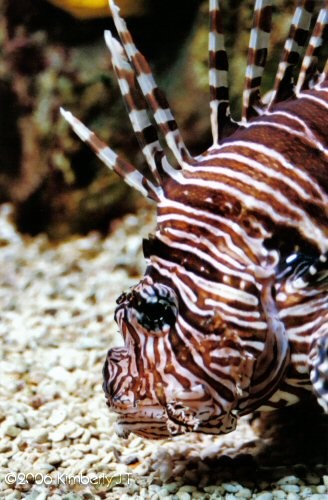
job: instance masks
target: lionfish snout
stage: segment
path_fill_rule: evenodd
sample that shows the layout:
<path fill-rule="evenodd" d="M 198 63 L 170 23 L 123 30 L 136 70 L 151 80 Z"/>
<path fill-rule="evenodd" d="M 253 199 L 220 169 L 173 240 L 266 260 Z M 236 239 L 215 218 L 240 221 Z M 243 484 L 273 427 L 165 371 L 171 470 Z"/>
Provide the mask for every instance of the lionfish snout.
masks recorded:
<path fill-rule="evenodd" d="M 163 344 L 164 338 L 174 326 L 178 312 L 178 306 L 176 294 L 171 288 L 159 283 L 153 284 L 150 279 L 146 278 L 130 291 L 122 294 L 117 300 L 118 305 L 115 312 L 115 319 L 119 326 L 123 336 L 126 347 L 109 349 L 103 372 L 104 378 L 103 386 L 110 409 L 119 415 L 116 428 L 118 435 L 126 437 L 131 432 L 150 438 L 162 438 L 170 435 L 167 426 L 168 419 L 165 401 L 166 397 L 163 385 L 156 373 L 156 365 L 163 352 Z"/>
<path fill-rule="evenodd" d="M 132 378 L 129 374 L 131 373 L 130 358 L 128 351 L 124 348 L 118 347 L 109 350 L 107 356 L 103 369 L 103 389 L 106 395 L 108 406 L 118 412 L 123 411 L 123 412 L 128 408 L 133 408 L 135 404 L 135 400 L 133 392 L 130 391 L 131 379 Z"/>
<path fill-rule="evenodd" d="M 103 370 L 103 389 L 105 393 L 108 407 L 114 412 L 118 414 L 118 419 L 116 425 L 116 432 L 121 437 L 127 437 L 131 431 L 138 434 L 138 427 L 147 427 L 146 423 L 142 425 L 145 420 L 149 422 L 154 419 L 156 423 L 160 423 L 163 418 L 163 409 L 161 409 L 157 402 L 151 401 L 145 394 L 141 394 L 140 380 L 134 356 L 132 356 L 126 348 L 120 347 L 109 349 Z M 154 431 L 150 437 L 156 437 Z M 162 428 L 159 432 L 161 436 L 163 432 Z"/>
<path fill-rule="evenodd" d="M 134 351 L 130 348 L 129 352 L 126 348 L 114 348 L 109 350 L 103 371 L 104 382 L 103 387 L 107 400 L 107 404 L 111 411 L 115 412 L 118 416 L 116 424 L 116 432 L 121 437 L 127 437 L 132 432 L 146 438 L 157 439 L 170 436 L 170 432 L 167 425 L 168 419 L 166 408 L 159 402 L 156 394 L 151 391 L 151 386 L 152 378 L 149 372 L 139 372 Z M 147 383 L 143 382 L 147 379 Z"/>

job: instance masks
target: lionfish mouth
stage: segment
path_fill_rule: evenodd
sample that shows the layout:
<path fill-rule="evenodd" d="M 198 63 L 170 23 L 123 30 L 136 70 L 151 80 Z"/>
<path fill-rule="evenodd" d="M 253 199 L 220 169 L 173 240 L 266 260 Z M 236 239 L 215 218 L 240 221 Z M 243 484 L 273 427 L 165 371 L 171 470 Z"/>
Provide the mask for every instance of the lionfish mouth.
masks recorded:
<path fill-rule="evenodd" d="M 234 430 L 236 423 L 236 416 L 233 409 L 223 412 L 216 407 L 206 387 L 200 384 L 193 387 L 191 391 L 176 387 L 165 393 L 164 387 L 154 392 L 150 390 L 151 376 L 147 383 L 146 372 L 142 380 L 138 371 L 135 357 L 126 347 L 117 347 L 109 350 L 103 371 L 104 381 L 103 386 L 109 410 L 117 414 L 116 433 L 121 437 L 127 438 L 132 433 L 150 439 L 164 439 L 191 432 L 200 432 L 210 434 L 223 434 Z"/>
<path fill-rule="evenodd" d="M 154 404 L 139 404 L 132 406 L 125 405 L 125 408 L 107 395 L 107 404 L 111 412 L 116 413 L 117 419 L 115 426 L 115 430 L 118 436 L 126 438 L 132 433 L 148 439 L 163 439 L 189 431 L 186 428 L 182 429 L 181 426 L 176 426 L 169 418 L 166 408 L 162 406 Z"/>
<path fill-rule="evenodd" d="M 110 407 L 110 410 L 119 414 L 118 418 L 115 425 L 115 431 L 119 437 L 126 438 L 132 433 L 147 439 L 164 439 L 173 437 L 191 432 L 198 432 L 210 434 L 224 434 L 235 430 L 237 419 L 235 413 L 229 413 L 225 414 L 220 417 L 201 422 L 197 418 L 179 414 L 171 415 L 170 404 L 166 407 L 155 407 L 147 406 L 139 407 L 137 412 L 133 410 L 124 414 L 117 411 L 114 407 Z"/>
<path fill-rule="evenodd" d="M 127 437 L 131 432 L 140 436 L 152 439 L 158 439 L 170 436 L 167 426 L 168 417 L 165 408 L 157 402 L 149 398 L 142 398 L 138 399 L 131 385 L 132 378 L 129 374 L 131 373 L 130 358 L 126 348 L 113 348 L 109 350 L 103 369 L 103 386 L 109 410 L 118 416 L 115 429 L 117 434 L 121 437 Z"/>
<path fill-rule="evenodd" d="M 192 426 L 186 423 L 176 422 L 169 417 L 167 409 L 165 407 L 143 406 L 139 408 L 137 413 L 133 412 L 124 415 L 119 413 L 119 415 L 115 425 L 115 431 L 119 437 L 127 438 L 131 432 L 132 433 L 145 438 L 152 439 L 162 439 L 169 438 L 196 430 Z M 115 408 L 111 408 L 111 411 L 118 413 Z"/>
<path fill-rule="evenodd" d="M 130 433 L 140 436 L 144 438 L 152 439 L 164 439 L 172 436 L 171 435 L 168 429 L 166 421 L 168 419 L 154 418 L 147 418 L 146 414 L 138 417 L 132 413 L 130 416 L 125 415 L 125 416 L 119 415 L 115 425 L 115 431 L 119 437 L 127 438 Z"/>
<path fill-rule="evenodd" d="M 170 404 L 164 406 L 155 401 L 149 399 L 137 401 L 132 395 L 132 391 L 128 390 L 119 395 L 111 391 L 111 379 L 108 375 L 108 366 L 110 365 L 107 358 L 104 368 L 104 382 L 103 386 L 109 410 L 117 415 L 117 420 L 115 426 L 115 431 L 119 437 L 126 438 L 132 433 L 144 438 L 153 439 L 163 439 L 186 433 L 195 430 L 195 426 L 191 422 L 181 421 L 181 416 L 176 419 L 172 413 L 170 408 Z"/>

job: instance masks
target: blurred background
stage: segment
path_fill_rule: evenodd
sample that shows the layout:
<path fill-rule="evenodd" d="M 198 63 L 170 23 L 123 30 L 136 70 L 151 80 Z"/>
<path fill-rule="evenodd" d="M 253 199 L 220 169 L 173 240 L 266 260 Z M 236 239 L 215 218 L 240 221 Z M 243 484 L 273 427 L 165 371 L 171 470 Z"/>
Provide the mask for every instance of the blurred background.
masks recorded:
<path fill-rule="evenodd" d="M 145 202 L 116 176 L 107 170 L 84 144 L 76 138 L 59 114 L 59 107 L 63 106 L 71 111 L 93 130 L 115 150 L 137 165 L 142 165 L 143 161 L 117 86 L 103 37 L 103 29 L 115 29 L 105 0 L 0 0 L 0 203 L 11 201 L 14 205 L 15 222 L 22 233 L 37 234 L 45 231 L 51 239 L 59 240 L 73 234 L 84 234 L 94 229 L 107 233 L 112 220 L 127 212 L 132 212 Z M 208 0 L 117 0 L 138 46 L 150 63 L 158 83 L 166 92 L 185 140 L 192 153 L 201 153 L 210 143 L 207 64 Z M 230 0 L 223 3 L 227 49 L 230 55 L 232 110 L 237 119 L 246 60 L 249 32 L 252 23 L 253 1 Z M 264 81 L 264 90 L 271 89 L 277 62 L 288 28 L 295 1 L 277 0 L 274 14 L 274 26 L 269 60 Z"/>

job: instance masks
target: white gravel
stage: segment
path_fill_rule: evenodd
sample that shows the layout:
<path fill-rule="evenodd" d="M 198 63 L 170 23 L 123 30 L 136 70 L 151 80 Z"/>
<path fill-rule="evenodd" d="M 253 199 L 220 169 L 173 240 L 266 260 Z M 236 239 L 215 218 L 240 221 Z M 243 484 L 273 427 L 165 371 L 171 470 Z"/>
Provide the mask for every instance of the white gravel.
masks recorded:
<path fill-rule="evenodd" d="M 136 282 L 143 271 L 144 262 L 141 251 L 141 241 L 154 227 L 153 219 L 145 209 L 116 223 L 110 236 L 104 239 L 96 233 L 54 245 L 43 235 L 34 238 L 18 235 L 10 221 L 11 206 L 5 205 L 0 208 L 0 301 L 1 312 L 0 333 L 2 343 L 0 350 L 0 498 L 41 500 L 63 498 L 67 500 L 109 498 L 164 499 L 168 500 L 257 498 L 262 500 L 303 498 L 328 499 L 328 476 L 324 476 L 320 465 L 301 478 L 284 467 L 271 480 L 238 479 L 229 465 L 238 460 L 239 453 L 250 453 L 262 445 L 244 418 L 235 433 L 220 437 L 196 435 L 181 436 L 171 440 L 151 442 L 131 435 L 126 441 L 118 438 L 112 429 L 116 417 L 108 412 L 102 390 L 102 369 L 107 349 L 123 342 L 112 319 L 117 296 Z"/>

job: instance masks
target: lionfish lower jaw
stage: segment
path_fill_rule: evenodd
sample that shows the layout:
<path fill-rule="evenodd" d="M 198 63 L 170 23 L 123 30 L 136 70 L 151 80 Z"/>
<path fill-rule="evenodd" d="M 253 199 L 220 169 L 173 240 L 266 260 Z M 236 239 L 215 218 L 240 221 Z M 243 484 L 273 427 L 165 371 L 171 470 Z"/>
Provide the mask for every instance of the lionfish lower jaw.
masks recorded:
<path fill-rule="evenodd" d="M 127 438 L 131 432 L 140 436 L 152 439 L 160 439 L 181 433 L 177 431 L 175 424 L 174 425 L 175 429 L 171 432 L 170 428 L 171 426 L 164 408 L 163 407 L 149 406 L 139 406 L 137 412 L 133 411 L 119 414 L 115 425 L 115 431 L 119 437 Z M 115 412 L 117 410 L 111 409 Z"/>
<path fill-rule="evenodd" d="M 128 429 L 126 425 L 117 421 L 114 426 L 114 429 L 118 437 L 126 439 L 127 438 L 128 438 L 132 431 Z"/>

